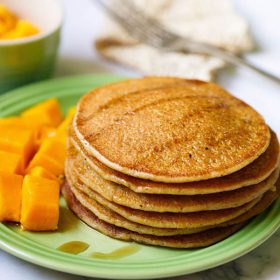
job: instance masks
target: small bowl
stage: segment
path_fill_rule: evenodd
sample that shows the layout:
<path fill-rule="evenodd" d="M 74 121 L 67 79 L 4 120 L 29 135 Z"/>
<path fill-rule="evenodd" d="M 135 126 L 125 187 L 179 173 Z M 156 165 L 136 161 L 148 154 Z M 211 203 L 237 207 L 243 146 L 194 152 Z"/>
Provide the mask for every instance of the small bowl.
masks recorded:
<path fill-rule="evenodd" d="M 61 6 L 57 0 L 1 0 L 1 4 L 6 6 L 20 18 L 29 20 L 33 24 L 40 29 L 40 33 L 29 37 L 10 40 L 0 40 L 0 93 L 2 93 L 18 86 L 50 77 L 54 68 L 59 41 L 63 15 Z"/>

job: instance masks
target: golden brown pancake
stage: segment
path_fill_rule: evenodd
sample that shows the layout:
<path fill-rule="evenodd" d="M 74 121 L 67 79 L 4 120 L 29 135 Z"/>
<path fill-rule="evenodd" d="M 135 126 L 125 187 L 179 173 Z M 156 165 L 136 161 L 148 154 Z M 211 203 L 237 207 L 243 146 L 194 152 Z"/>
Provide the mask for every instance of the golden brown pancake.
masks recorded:
<path fill-rule="evenodd" d="M 258 184 L 231 191 L 211 194 L 189 196 L 187 195 L 168 195 L 148 194 L 136 193 L 125 187 L 104 179 L 92 170 L 85 168 L 86 164 L 80 154 L 76 151 L 71 151 L 72 147 L 69 147 L 69 154 L 65 164 L 65 173 L 68 179 L 75 184 L 75 183 L 79 181 L 87 187 L 98 193 L 108 200 L 115 203 L 135 209 L 146 211 L 163 212 L 172 212 L 176 213 L 185 212 L 193 212 L 224 209 L 237 207 L 245 204 L 260 196 L 271 188 L 275 183 L 279 174 L 279 169 L 275 170 L 268 178 Z"/>
<path fill-rule="evenodd" d="M 228 93 L 216 84 L 197 80 L 186 79 L 174 77 L 165 77 L 150 76 L 139 79 L 131 79 L 113 83 L 108 84 L 94 89 L 84 96 L 82 98 L 83 102 L 93 109 L 87 112 L 83 111 L 82 118 L 85 119 L 89 119 L 100 106 L 105 106 L 105 104 L 115 102 L 115 100 L 126 95 L 144 90 L 171 87 L 174 85 L 187 85 L 193 89 L 191 90 L 198 90 L 202 89 L 205 91 L 214 92 L 212 91 L 218 92 L 219 95 L 229 95 Z M 114 93 L 112 96 L 112 91 Z"/>
<path fill-rule="evenodd" d="M 130 80 L 131 92 L 127 85 L 123 82 L 114 86 L 105 87 L 94 90 L 80 100 L 73 122 L 75 133 L 87 151 L 108 167 L 134 177 L 165 182 L 186 182 L 210 179 L 230 174 L 241 169 L 259 157 L 267 149 L 270 139 L 270 132 L 263 119 L 254 109 L 221 89 L 217 90 L 206 83 L 197 85 L 195 84 L 177 85 L 170 87 L 143 90 L 138 88 L 144 80 Z"/>
<path fill-rule="evenodd" d="M 263 119 L 256 111 L 215 84 L 177 78 L 151 77 L 115 83 L 93 90 L 81 99 L 69 131 L 68 144 L 68 154 L 65 167 L 67 182 L 61 190 L 69 206 L 76 215 L 91 226 L 109 236 L 124 240 L 131 240 L 143 243 L 178 248 L 189 248 L 205 246 L 219 241 L 237 230 L 251 218 L 266 209 L 279 195 L 280 184 L 278 178 L 277 187 L 273 187 L 279 175 L 279 145 L 277 137 L 265 123 Z"/>
<path fill-rule="evenodd" d="M 110 224 L 143 234 L 150 234 L 158 236 L 168 236 L 186 234 L 190 234 L 204 231 L 214 227 L 212 226 L 196 228 L 171 229 L 167 228 L 156 228 L 135 223 L 128 220 L 108 208 L 103 206 L 93 199 L 88 197 L 86 194 L 72 187 L 71 190 L 75 196 L 78 201 L 86 208 L 94 214 L 100 219 Z M 246 221 L 257 215 L 267 209 L 279 195 L 280 191 L 279 183 L 275 190 L 270 190 L 266 192 L 263 196 L 253 207 L 243 214 L 234 219 L 224 223 L 216 225 L 218 227 L 222 227 L 241 223 Z"/>
<path fill-rule="evenodd" d="M 96 192 L 76 180 L 74 182 L 72 176 L 67 179 L 69 185 L 83 192 L 91 198 L 95 200 L 103 206 L 108 208 L 122 216 L 127 219 L 133 222 L 153 227 L 164 228 L 193 228 L 202 227 L 219 224 L 230 220 L 246 212 L 258 202 L 261 197 L 259 197 L 244 205 L 234 208 L 218 210 L 196 212 L 186 213 L 176 213 L 166 212 L 162 213 L 158 212 L 145 211 L 134 209 L 124 206 L 117 204 L 106 199 L 102 196 Z"/>
<path fill-rule="evenodd" d="M 158 236 L 168 236 L 186 234 L 193 234 L 191 233 L 201 232 L 213 227 L 213 226 L 194 228 L 173 229 L 171 228 L 156 228 L 139 224 L 128 220 L 110 209 L 99 204 L 95 199 L 89 198 L 86 194 L 79 190 L 72 187 L 70 187 L 77 200 L 86 208 L 94 214 L 100 219 L 106 222 L 114 225 L 120 227 L 143 234 L 150 234 Z M 223 226 L 227 226 L 240 223 L 246 221 L 260 213 L 270 206 L 273 201 L 279 196 L 280 187 L 278 185 L 277 191 L 273 191 L 271 190 L 265 193 L 261 199 L 250 209 L 246 212 L 236 218 L 224 223 L 216 225 L 217 227 Z"/>
<path fill-rule="evenodd" d="M 206 194 L 233 190 L 242 187 L 259 183 L 268 177 L 278 165 L 279 159 L 279 143 L 276 134 L 271 130 L 271 139 L 270 144 L 265 152 L 253 162 L 237 172 L 218 178 L 195 182 L 181 183 L 168 183 L 156 182 L 133 177 L 112 169 L 108 167 L 99 161 L 93 156 L 86 152 L 77 138 L 73 133 L 71 125 L 69 132 L 70 136 L 69 140 L 71 143 L 87 161 L 86 168 L 87 164 L 104 179 L 123 185 L 138 193 L 163 194 L 188 195 Z"/>
<path fill-rule="evenodd" d="M 266 192 L 259 202 L 254 205 L 253 207 L 243 214 L 227 222 L 220 224 L 220 226 L 227 226 L 235 224 L 241 223 L 261 213 L 266 209 L 278 198 L 279 198 L 280 192 L 280 178 L 278 178 L 277 182 L 275 187 L 270 190 L 271 191 Z"/>
<path fill-rule="evenodd" d="M 134 241 L 145 244 L 154 245 L 177 248 L 191 248 L 207 246 L 217 242 L 223 239 L 232 234 L 242 227 L 244 224 L 239 224 L 227 227 L 217 228 L 208 230 L 200 233 L 196 233 L 187 235 L 165 236 L 157 236 L 144 234 L 140 234 L 123 228 L 112 225 L 101 220 L 95 215 L 84 207 L 79 202 L 75 197 L 66 183 L 62 188 L 62 192 L 65 199 L 70 209 L 83 221 L 90 226 L 99 231 L 111 237 L 123 240 L 130 241 Z"/>
<path fill-rule="evenodd" d="M 143 234 L 150 234 L 158 236 L 168 236 L 184 234 L 189 234 L 203 231 L 209 228 L 207 227 L 195 228 L 177 229 L 161 228 L 157 228 L 136 223 L 129 220 L 125 218 L 113 211 L 107 207 L 105 207 L 99 203 L 94 199 L 89 197 L 83 192 L 76 188 L 70 187 L 71 191 L 75 196 L 78 201 L 86 208 L 90 211 L 94 213 L 98 218 L 106 222 L 114 225 L 120 227 L 125 228 L 132 231 Z"/>

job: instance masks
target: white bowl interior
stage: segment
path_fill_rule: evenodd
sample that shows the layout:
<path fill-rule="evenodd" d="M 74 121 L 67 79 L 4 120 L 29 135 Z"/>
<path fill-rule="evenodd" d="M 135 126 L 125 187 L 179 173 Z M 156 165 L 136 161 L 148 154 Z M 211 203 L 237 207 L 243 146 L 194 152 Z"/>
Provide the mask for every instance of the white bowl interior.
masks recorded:
<path fill-rule="evenodd" d="M 59 0 L 1 0 L 1 4 L 3 4 L 6 6 L 21 19 L 25 19 L 28 20 L 40 29 L 41 32 L 37 35 L 21 39 L 9 40 L 0 40 L 0 44 L 7 41 L 14 42 L 17 40 L 26 40 L 30 39 L 34 37 L 41 37 L 52 32 L 60 27 L 62 23 L 62 9 Z"/>

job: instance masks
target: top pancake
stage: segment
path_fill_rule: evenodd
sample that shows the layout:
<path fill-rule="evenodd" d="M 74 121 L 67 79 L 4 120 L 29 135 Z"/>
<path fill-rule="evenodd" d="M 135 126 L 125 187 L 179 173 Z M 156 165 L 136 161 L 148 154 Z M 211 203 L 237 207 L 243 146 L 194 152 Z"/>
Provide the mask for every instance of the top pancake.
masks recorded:
<path fill-rule="evenodd" d="M 234 190 L 243 187 L 259 183 L 264 180 L 275 170 L 278 165 L 279 159 L 279 143 L 276 134 L 271 130 L 271 140 L 269 146 L 263 154 L 250 164 L 238 171 L 223 177 L 214 178 L 207 180 L 193 182 L 179 183 L 170 183 L 156 182 L 133 177 L 112 169 L 108 167 L 99 161 L 93 156 L 88 154 L 73 133 L 72 125 L 70 126 L 69 133 L 69 148 L 72 144 L 86 160 L 84 166 L 88 165 L 105 180 L 108 180 L 127 187 L 137 193 L 164 194 L 189 195 L 207 194 Z"/>
<path fill-rule="evenodd" d="M 156 181 L 177 183 L 203 180 L 223 176 L 234 172 L 244 167 L 260 156 L 266 149 L 270 140 L 270 132 L 262 117 L 248 105 L 232 96 L 215 84 L 182 80 L 181 85 L 177 78 L 171 82 L 160 85 L 161 78 L 149 78 L 117 83 L 94 90 L 81 99 L 73 123 L 74 131 L 86 150 L 104 164 L 109 167 L 131 176 Z M 167 81 L 163 77 L 161 81 Z"/>

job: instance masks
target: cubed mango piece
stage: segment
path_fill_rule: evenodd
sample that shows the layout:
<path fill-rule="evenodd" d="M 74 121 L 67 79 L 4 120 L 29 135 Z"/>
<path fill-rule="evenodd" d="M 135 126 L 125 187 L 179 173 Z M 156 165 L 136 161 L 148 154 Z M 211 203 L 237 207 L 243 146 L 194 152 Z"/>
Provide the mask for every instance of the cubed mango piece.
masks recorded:
<path fill-rule="evenodd" d="M 27 129 L 18 127 L 6 126 L 0 126 L 0 150 L 19 154 L 21 157 L 21 166 L 22 170 L 24 170 L 35 151 L 34 134 L 32 130 Z"/>
<path fill-rule="evenodd" d="M 46 126 L 42 126 L 44 127 L 41 127 L 39 134 L 39 138 L 41 142 L 42 142 L 47 139 L 53 137 L 57 136 L 56 135 L 56 133 L 57 129 L 52 127 Z"/>
<path fill-rule="evenodd" d="M 73 107 L 68 110 L 68 113 L 66 117 L 63 121 L 59 126 L 57 129 L 56 134 L 56 138 L 59 138 L 64 144 L 66 146 L 68 131 L 69 126 L 72 121 L 74 115 L 76 111 L 76 107 Z"/>
<path fill-rule="evenodd" d="M 31 116 L 30 119 L 21 117 L 9 117 L 7 118 L 0 118 L 0 126 L 6 126 L 24 128 L 29 129 L 34 131 L 34 135 L 36 139 L 41 137 L 45 130 L 55 130 L 55 128 L 49 126 L 44 124 L 44 123 L 45 122 L 40 119 L 35 119 L 31 121 Z"/>
<path fill-rule="evenodd" d="M 35 155 L 31 161 L 28 167 L 28 173 L 33 168 L 37 166 L 41 166 L 43 167 L 52 173 L 57 176 L 62 175 L 64 172 L 64 164 L 66 156 L 66 146 L 63 141 L 56 137 L 52 137 L 44 141 L 41 146 L 39 150 Z"/>
<path fill-rule="evenodd" d="M 60 189 L 59 185 L 57 181 L 39 177 L 28 175 L 26 175 L 23 180 L 22 193 L 22 204 L 21 217 L 20 221 L 23 228 L 27 230 L 36 231 L 56 230 L 58 225 L 59 213 L 59 197 Z"/>
<path fill-rule="evenodd" d="M 13 174 L 23 174 L 23 171 L 21 163 L 21 157 L 19 154 L 3 151 L 0 150 L 0 172 L 5 172 Z"/>
<path fill-rule="evenodd" d="M 30 170 L 37 166 L 41 166 L 43 167 L 52 173 L 57 176 L 62 175 L 64 172 L 64 164 L 59 162 L 54 159 L 50 157 L 46 154 L 39 150 L 35 155 L 31 161 L 28 167 L 27 171 L 30 172 Z"/>
<path fill-rule="evenodd" d="M 36 139 L 36 145 L 38 150 L 40 146 L 41 146 L 43 142 L 49 138 L 55 137 L 56 135 L 56 128 L 48 126 L 42 126 L 40 129 Z"/>
<path fill-rule="evenodd" d="M 5 126 L 10 125 L 14 125 L 15 123 L 18 124 L 16 123 L 21 122 L 21 119 L 19 117 L 13 116 L 12 117 L 2 118 L 0 118 L 0 126 L 5 125 Z"/>
<path fill-rule="evenodd" d="M 76 106 L 72 106 L 68 108 L 67 117 L 73 118 L 74 114 L 76 113 L 77 107 Z"/>
<path fill-rule="evenodd" d="M 35 123 L 34 125 L 34 122 L 28 122 L 20 117 L 16 117 L 12 116 L 14 117 L 0 118 L 0 126 L 3 127 L 15 127 L 24 128 L 32 130 L 36 130 L 40 127 Z"/>
<path fill-rule="evenodd" d="M 61 134 L 67 134 L 68 130 L 68 127 L 73 118 L 74 115 L 76 111 L 76 107 L 71 107 L 68 111 L 68 112 L 65 118 L 62 123 L 61 123 L 57 129 L 57 134 L 63 133 Z"/>
<path fill-rule="evenodd" d="M 27 120 L 34 121 L 43 125 L 47 125 L 49 126 L 56 127 L 61 123 L 63 119 L 63 115 L 60 109 L 58 102 L 56 98 L 52 98 L 33 106 L 25 111 L 21 114 L 22 118 Z"/>
<path fill-rule="evenodd" d="M 58 178 L 55 175 L 45 168 L 41 166 L 37 166 L 33 168 L 29 171 L 29 174 L 33 176 L 40 177 L 52 180 L 55 180 L 59 182 Z"/>
<path fill-rule="evenodd" d="M 40 152 L 44 154 L 58 162 L 63 165 L 65 165 L 64 164 L 66 157 L 66 146 L 64 142 L 59 138 L 57 137 L 53 137 L 55 138 L 51 138 L 44 141 L 41 146 L 39 152 Z"/>
<path fill-rule="evenodd" d="M 22 188 L 23 176 L 14 174 L 9 174 L 5 172 L 0 172 L 0 221 L 9 221 L 18 222 L 20 221 L 21 205 L 21 200 Z"/>
<path fill-rule="evenodd" d="M 41 128 L 41 125 L 40 125 L 33 121 L 33 122 L 28 121 L 20 117 L 8 117 L 6 118 L 0 118 L 0 126 L 3 127 L 11 127 L 25 129 L 32 130 L 34 133 L 35 140 L 38 136 Z"/>

